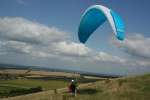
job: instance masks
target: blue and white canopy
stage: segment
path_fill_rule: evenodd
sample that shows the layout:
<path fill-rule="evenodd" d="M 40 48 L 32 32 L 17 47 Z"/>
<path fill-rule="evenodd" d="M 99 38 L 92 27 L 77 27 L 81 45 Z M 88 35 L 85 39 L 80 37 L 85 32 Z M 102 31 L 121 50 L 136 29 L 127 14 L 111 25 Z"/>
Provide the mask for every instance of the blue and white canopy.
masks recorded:
<path fill-rule="evenodd" d="M 119 15 L 110 9 L 106 7 L 99 5 L 94 5 L 90 7 L 89 7 L 82 16 L 78 31 L 78 34 L 80 42 L 85 43 L 93 32 L 106 21 L 108 21 L 110 24 L 116 37 L 120 40 L 124 40 L 125 36 L 124 31 L 124 25 L 123 21 Z"/>

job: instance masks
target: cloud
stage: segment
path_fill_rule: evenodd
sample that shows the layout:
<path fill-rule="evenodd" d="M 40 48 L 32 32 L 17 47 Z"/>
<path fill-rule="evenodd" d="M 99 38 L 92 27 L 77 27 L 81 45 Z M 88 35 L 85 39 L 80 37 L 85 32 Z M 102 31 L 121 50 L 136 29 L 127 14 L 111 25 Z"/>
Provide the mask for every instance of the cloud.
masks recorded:
<path fill-rule="evenodd" d="M 113 40 L 113 44 L 114 44 L 119 48 L 125 52 L 129 55 L 130 55 L 131 58 L 130 58 L 132 62 L 133 65 L 145 66 L 149 66 L 150 64 L 150 45 L 149 47 L 150 42 L 150 38 L 148 37 L 146 37 L 141 34 L 136 34 L 133 36 L 126 36 L 128 37 L 124 40 L 126 41 L 121 42 L 116 40 Z"/>
<path fill-rule="evenodd" d="M 80 43 L 76 43 L 70 40 L 69 41 L 70 35 L 70 34 L 71 33 L 62 31 L 54 27 L 49 27 L 45 25 L 32 21 L 19 17 L 12 17 L 14 18 L 8 17 L 3 17 L 5 18 L 0 18 L 0 50 L 4 52 L 5 54 L 10 53 L 17 53 L 21 55 L 21 56 L 26 55 L 30 56 L 32 58 L 48 58 L 46 59 L 53 58 L 60 59 L 75 61 L 77 57 L 81 60 L 81 59 L 85 61 L 86 62 L 91 61 L 95 62 L 94 61 L 108 62 L 123 63 L 124 61 L 126 61 L 119 57 L 108 54 L 104 52 L 97 52 L 91 49 Z"/>
<path fill-rule="evenodd" d="M 81 63 L 85 62 L 85 66 L 89 64 L 90 62 L 94 67 L 95 62 L 100 64 L 100 63 L 104 62 L 105 63 L 110 63 L 110 67 L 112 62 L 114 64 L 127 65 L 134 65 L 132 66 L 138 65 L 142 66 L 149 65 L 149 64 L 150 63 L 145 60 L 140 60 L 140 61 L 136 59 L 134 62 L 132 62 L 124 58 L 112 55 L 102 51 L 98 52 L 91 49 L 82 44 L 73 42 L 69 40 L 70 34 L 69 32 L 65 32 L 58 29 L 54 27 L 49 27 L 45 25 L 32 21 L 23 18 L 17 17 L 12 18 L 8 17 L 3 17 L 5 18 L 0 18 L 0 36 L 1 40 L 0 41 L 0 51 L 3 51 L 4 54 L 19 54 L 22 56 L 29 56 L 29 58 L 40 59 L 38 58 L 50 59 L 50 58 L 59 60 L 57 62 L 58 64 L 60 59 L 61 61 L 68 62 L 73 62 L 78 63 L 75 66 L 80 63 Z M 118 47 L 119 46 L 125 50 L 123 51 L 125 51 L 133 55 L 135 55 L 145 57 L 149 57 L 148 54 L 143 54 L 143 52 L 139 52 L 146 49 L 143 47 L 147 47 L 145 43 L 145 41 L 149 42 L 149 39 L 144 39 L 146 38 L 139 35 L 136 35 L 136 37 L 131 37 L 126 39 L 125 42 L 119 43 L 121 42 L 116 42 Z M 142 45 L 142 49 L 137 50 L 139 46 L 141 43 Z M 144 51 L 144 53 L 148 53 L 147 51 Z M 136 49 L 137 51 L 135 52 Z"/>
<path fill-rule="evenodd" d="M 34 65 L 47 66 L 54 67 L 59 66 L 63 68 L 71 68 L 75 69 L 77 68 L 81 70 L 88 71 L 114 73 L 124 73 L 122 74 L 130 73 L 145 72 L 149 70 L 150 69 L 146 66 L 150 66 L 150 57 L 148 52 L 149 50 L 148 44 L 149 44 L 150 39 L 142 35 L 138 34 L 134 36 L 128 36 L 125 41 L 121 42 L 116 40 L 117 39 L 113 40 L 113 42 L 116 46 L 120 48 L 119 50 L 124 52 L 131 56 L 123 55 L 116 56 L 106 52 L 100 51 L 99 52 L 92 49 L 83 44 L 72 41 L 71 40 L 71 34 L 70 32 L 66 32 L 54 27 L 50 27 L 40 23 L 23 18 L 19 17 L 5 17 L 1 18 L 0 16 L 0 52 L 1 58 L 0 56 L 0 61 L 3 62 L 7 63 L 12 62 L 16 64 L 23 64 Z M 67 66 L 72 66 L 70 67 L 65 67 Z"/>
<path fill-rule="evenodd" d="M 149 58 L 150 60 L 150 45 L 149 47 L 150 42 L 150 38 L 146 37 L 144 37 L 144 36 L 140 34 L 136 34 L 136 35 L 128 37 L 126 38 L 124 42 L 114 41 L 114 42 L 117 46 L 121 48 L 126 52 L 137 57 Z"/>
<path fill-rule="evenodd" d="M 127 38 L 124 42 L 120 42 L 113 39 L 113 43 L 122 50 L 128 54 L 136 56 L 133 60 L 131 57 L 126 57 L 125 59 L 122 55 L 118 56 L 113 55 L 102 51 L 96 51 L 90 48 L 83 44 L 72 41 L 71 41 L 70 37 L 71 33 L 70 32 L 66 32 L 54 27 L 50 27 L 40 23 L 25 19 L 26 18 L 16 17 L 5 17 L 1 18 L 0 16 L 0 55 L 1 55 L 5 55 L 4 59 L 2 56 L 0 58 L 1 61 L 15 62 L 17 65 L 20 62 L 32 63 L 33 65 L 36 64 L 45 65 L 45 62 L 47 65 L 56 66 L 80 66 L 84 71 L 85 69 L 83 68 L 90 68 L 85 70 L 95 70 L 100 69 L 101 71 L 105 70 L 109 72 L 111 67 L 114 68 L 117 66 L 120 66 L 116 68 L 121 69 L 123 65 L 130 69 L 137 66 L 149 66 L 150 57 L 149 52 L 150 50 L 148 46 L 150 39 L 145 37 L 141 35 L 136 35 L 131 37 L 127 37 Z M 91 67 L 86 67 L 88 66 L 93 66 Z M 100 68 L 104 69 L 102 70 Z M 138 56 L 139 58 L 136 57 Z"/>
<path fill-rule="evenodd" d="M 121 58 L 117 56 L 113 56 L 107 53 L 103 52 L 98 52 L 96 56 L 94 56 L 94 58 L 95 60 L 107 62 L 108 61 L 113 62 L 122 63 L 122 64 L 126 62 L 126 59 Z"/>
<path fill-rule="evenodd" d="M 52 42 L 52 41 L 54 42 L 61 41 L 68 38 L 69 34 L 66 32 L 60 31 L 59 29 L 52 27 L 51 28 L 42 24 L 36 23 L 38 22 L 33 22 L 23 18 L 17 17 L 12 18 L 8 17 L 3 17 L 5 18 L 0 18 L 0 38 L 9 40 L 16 41 L 24 42 L 34 44 L 48 44 Z"/>
<path fill-rule="evenodd" d="M 69 41 L 60 41 L 62 42 L 53 43 L 52 47 L 53 47 L 55 51 L 60 53 L 61 54 L 68 56 L 87 56 L 89 52 L 90 54 L 91 50 L 92 49 L 90 49 L 84 45 L 82 44 Z"/>
<path fill-rule="evenodd" d="M 5 41 L 1 42 L 1 51 L 3 48 L 3 51 L 8 52 L 13 52 L 20 53 L 23 54 L 21 53 L 25 54 L 29 53 L 29 52 L 31 48 L 31 46 L 26 44 L 26 43 L 14 41 Z"/>

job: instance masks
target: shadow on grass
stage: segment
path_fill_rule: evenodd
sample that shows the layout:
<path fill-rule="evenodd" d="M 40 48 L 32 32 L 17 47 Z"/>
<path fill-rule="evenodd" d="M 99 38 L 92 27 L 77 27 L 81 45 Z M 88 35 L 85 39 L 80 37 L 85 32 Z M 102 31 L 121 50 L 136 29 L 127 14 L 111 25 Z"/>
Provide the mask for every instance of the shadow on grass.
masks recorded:
<path fill-rule="evenodd" d="M 93 89 L 87 88 L 89 89 L 84 89 L 78 90 L 78 94 L 82 94 L 80 95 L 85 94 L 95 94 L 100 91 L 97 91 L 99 90 Z"/>

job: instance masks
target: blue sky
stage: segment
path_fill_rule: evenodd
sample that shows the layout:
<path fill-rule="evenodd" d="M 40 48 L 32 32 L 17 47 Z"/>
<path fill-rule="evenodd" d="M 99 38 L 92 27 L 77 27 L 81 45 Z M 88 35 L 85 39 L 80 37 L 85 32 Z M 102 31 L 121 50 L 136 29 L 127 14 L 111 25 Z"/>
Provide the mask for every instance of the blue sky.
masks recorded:
<path fill-rule="evenodd" d="M 150 9 L 150 0 L 84 0 L 0 0 L 0 35 L 1 39 L 0 43 L 0 50 L 1 54 L 0 61 L 2 63 L 10 63 L 30 65 L 36 65 L 53 67 L 79 70 L 83 70 L 102 73 L 125 74 L 133 74 L 150 72 L 150 67 L 149 59 L 150 61 L 150 56 L 149 52 L 150 50 L 148 46 L 150 42 L 150 36 L 149 31 L 150 21 L 149 23 L 150 14 L 148 10 Z M 112 9 L 118 13 L 123 19 L 125 23 L 126 28 L 126 38 L 125 42 L 121 43 L 117 41 L 113 38 L 112 30 L 107 22 L 101 27 L 96 30 L 85 45 L 79 43 L 77 35 L 78 27 L 80 20 L 81 16 L 86 9 L 90 6 L 96 4 L 98 4 L 106 6 Z M 34 55 L 40 55 L 41 53 L 42 57 L 37 57 Z M 79 53 L 79 47 L 81 50 Z M 19 27 L 18 22 L 20 25 Z M 91 60 L 91 62 L 88 61 Z"/>

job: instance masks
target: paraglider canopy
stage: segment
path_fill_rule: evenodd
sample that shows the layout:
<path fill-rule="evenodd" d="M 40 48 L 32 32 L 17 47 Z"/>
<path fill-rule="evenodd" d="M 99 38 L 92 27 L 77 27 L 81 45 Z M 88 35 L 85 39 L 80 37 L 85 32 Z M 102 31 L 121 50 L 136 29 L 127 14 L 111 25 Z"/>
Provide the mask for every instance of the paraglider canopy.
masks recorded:
<path fill-rule="evenodd" d="M 125 36 L 124 31 L 124 25 L 123 21 L 119 15 L 113 11 L 106 7 L 99 5 L 96 5 L 89 7 L 84 13 L 82 16 L 79 27 L 78 31 L 78 35 L 80 42 L 85 43 L 93 32 L 106 21 L 108 21 L 110 24 L 113 31 L 113 32 L 119 41 L 120 40 L 124 40 Z"/>

